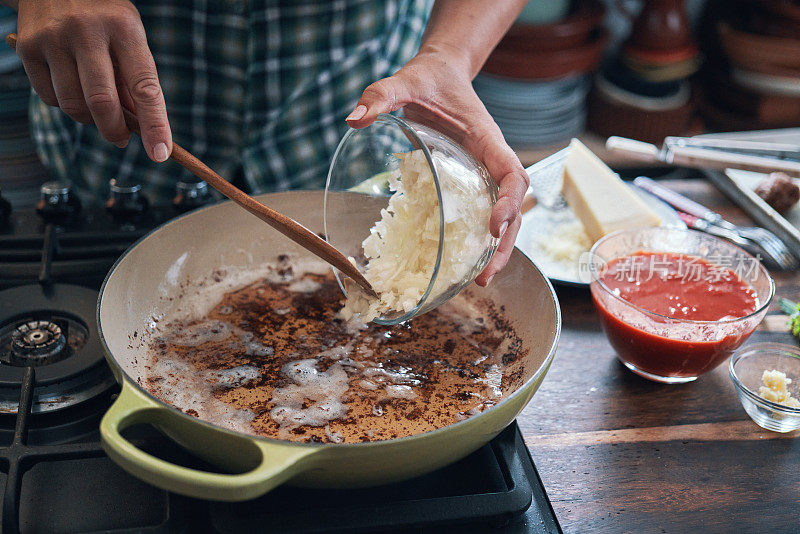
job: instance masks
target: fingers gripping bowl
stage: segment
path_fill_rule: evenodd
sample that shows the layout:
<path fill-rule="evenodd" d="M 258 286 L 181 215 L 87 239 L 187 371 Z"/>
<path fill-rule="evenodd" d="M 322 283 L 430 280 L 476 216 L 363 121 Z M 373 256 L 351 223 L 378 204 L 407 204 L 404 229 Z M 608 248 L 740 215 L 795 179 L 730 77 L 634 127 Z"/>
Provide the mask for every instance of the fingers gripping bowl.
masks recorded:
<path fill-rule="evenodd" d="M 468 290 L 501 306 L 508 323 L 521 339 L 515 356 L 506 365 L 509 381 L 502 399 L 489 409 L 461 421 L 434 430 L 402 438 L 360 443 L 299 443 L 252 435 L 198 419 L 157 398 L 147 390 L 147 337 L 158 325 L 157 321 L 178 304 L 187 281 L 206 277 L 218 268 L 255 269 L 285 253 L 303 257 L 303 251 L 228 201 L 184 216 L 161 227 L 137 243 L 117 263 L 104 282 L 98 306 L 98 321 L 108 360 L 123 390 L 101 423 L 102 441 L 111 458 L 127 471 L 159 487 L 201 498 L 224 500 L 251 499 L 284 482 L 313 487 L 355 487 L 387 483 L 420 475 L 462 458 L 491 439 L 516 417 L 537 389 L 552 360 L 560 328 L 560 312 L 551 286 L 532 263 L 515 250 L 508 265 L 487 289 L 471 286 Z M 140 423 L 154 424 L 178 443 L 230 474 L 198 471 L 171 464 L 141 451 L 121 436 L 125 428 Z M 259 199 L 317 231 L 322 227 L 321 215 L 307 208 L 322 205 L 323 191 L 266 194 Z M 365 227 L 375 222 L 370 212 L 352 221 Z M 218 229 L 212 239 L 205 230 L 212 227 Z"/>

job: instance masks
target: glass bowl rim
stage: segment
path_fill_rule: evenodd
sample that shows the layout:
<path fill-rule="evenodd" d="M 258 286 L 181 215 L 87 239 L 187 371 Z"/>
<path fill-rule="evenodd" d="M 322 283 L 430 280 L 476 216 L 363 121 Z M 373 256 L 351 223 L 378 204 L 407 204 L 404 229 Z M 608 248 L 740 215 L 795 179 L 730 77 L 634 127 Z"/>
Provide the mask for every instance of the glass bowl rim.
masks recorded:
<path fill-rule="evenodd" d="M 648 228 L 628 229 L 618 230 L 600 238 L 591 248 L 589 252 L 589 268 L 591 276 L 591 282 L 596 282 L 605 292 L 621 302 L 645 314 L 675 321 L 685 324 L 710 325 L 721 325 L 730 324 L 749 319 L 766 310 L 774 298 L 776 287 L 773 279 L 762 263 L 742 248 L 723 239 L 694 230 L 668 227 L 646 227 Z M 598 276 L 594 260 L 597 254 L 596 250 L 601 243 L 610 239 L 628 233 L 641 232 L 643 231 L 665 231 L 692 234 L 714 241 L 720 242 L 737 250 L 747 257 L 758 261 L 758 267 L 769 283 L 768 298 L 755 310 L 744 316 L 730 319 L 712 321 L 684 319 L 672 317 L 649 310 L 624 299 L 613 292 Z"/>
<path fill-rule="evenodd" d="M 780 412 L 791 415 L 800 415 L 800 408 L 796 408 L 784 405 L 765 399 L 745 386 L 741 381 L 736 373 L 735 368 L 736 363 L 754 351 L 775 353 L 779 352 L 786 355 L 800 360 L 800 348 L 787 344 L 772 342 L 761 342 L 747 345 L 736 350 L 729 360 L 729 374 L 734 385 L 737 389 L 741 391 L 752 401 L 774 411 Z"/>
<path fill-rule="evenodd" d="M 329 188 L 333 171 L 341 152 L 349 139 L 353 136 L 379 122 L 399 127 L 403 133 L 410 133 L 412 137 L 411 142 L 418 145 L 422 150 L 432 174 L 438 201 L 439 223 L 439 235 L 437 255 L 433 270 L 427 288 L 414 307 L 409 311 L 393 319 L 386 319 L 382 316 L 376 318 L 371 321 L 381 325 L 392 325 L 401 323 L 415 316 L 426 302 L 432 291 L 438 275 L 444 250 L 444 214 L 443 199 L 438 172 L 434 163 L 430 150 L 417 133 L 415 126 L 424 126 L 387 113 L 380 113 L 372 124 L 366 127 L 357 129 L 350 127 L 339 142 L 333 156 L 328 170 L 323 201 L 323 230 L 328 241 L 327 218 L 327 204 Z M 338 284 L 346 298 L 348 293 L 337 269 L 332 268 Z"/>

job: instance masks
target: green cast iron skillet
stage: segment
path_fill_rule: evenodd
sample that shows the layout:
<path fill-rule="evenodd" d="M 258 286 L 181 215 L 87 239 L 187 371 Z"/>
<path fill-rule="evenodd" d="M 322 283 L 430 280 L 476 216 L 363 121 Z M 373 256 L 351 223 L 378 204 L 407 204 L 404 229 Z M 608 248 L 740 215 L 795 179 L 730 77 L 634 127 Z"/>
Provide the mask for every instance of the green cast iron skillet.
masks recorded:
<path fill-rule="evenodd" d="M 361 487 L 390 483 L 421 475 L 463 458 L 492 439 L 516 417 L 537 390 L 554 357 L 561 324 L 560 312 L 553 287 L 529 259 L 515 249 L 507 266 L 487 288 L 471 287 L 478 296 L 491 298 L 505 309 L 506 316 L 523 341 L 523 351 L 505 370 L 516 378 L 504 400 L 478 415 L 437 430 L 398 439 L 352 444 L 321 444 L 289 442 L 244 434 L 199 420 L 152 396 L 144 387 L 147 340 L 156 319 L 180 306 L 183 283 L 205 277 L 217 267 L 255 269 L 286 252 L 302 256 L 308 253 L 231 202 L 224 202 L 185 215 L 161 226 L 132 246 L 115 264 L 101 288 L 97 314 L 100 333 L 109 363 L 123 391 L 101 421 L 102 442 L 109 456 L 126 471 L 158 487 L 197 498 L 231 501 L 252 499 L 285 482 L 306 487 L 329 488 Z M 220 468 L 221 472 L 208 472 L 175 465 L 139 449 L 121 434 L 126 428 L 139 424 L 152 424 L 183 447 Z M 259 200 L 319 232 L 322 228 L 323 191 L 296 191 L 262 195 Z M 355 212 L 352 223 L 354 239 L 362 239 L 378 215 L 373 211 Z"/>

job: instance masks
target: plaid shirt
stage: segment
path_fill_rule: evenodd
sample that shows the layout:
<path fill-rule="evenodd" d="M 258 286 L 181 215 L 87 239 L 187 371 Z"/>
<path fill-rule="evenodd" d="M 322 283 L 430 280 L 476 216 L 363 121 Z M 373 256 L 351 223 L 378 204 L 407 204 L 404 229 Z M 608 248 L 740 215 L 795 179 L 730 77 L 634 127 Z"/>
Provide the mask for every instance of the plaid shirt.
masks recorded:
<path fill-rule="evenodd" d="M 332 154 L 347 127 L 344 120 L 368 84 L 394 73 L 416 53 L 430 10 L 431 0 L 194 0 L 187 2 L 155 0 L 136 1 L 159 72 L 174 139 L 228 180 L 240 175 L 253 193 L 323 186 Z M 130 179 L 142 183 L 151 199 L 162 200 L 172 197 L 177 179 L 190 174 L 172 161 L 156 164 L 149 160 L 138 138 L 121 150 L 104 140 L 95 127 L 77 124 L 56 108 L 50 108 L 34 97 L 31 102 L 32 128 L 41 159 L 55 177 L 70 180 L 84 200 L 97 203 L 107 198 L 109 178 Z"/>

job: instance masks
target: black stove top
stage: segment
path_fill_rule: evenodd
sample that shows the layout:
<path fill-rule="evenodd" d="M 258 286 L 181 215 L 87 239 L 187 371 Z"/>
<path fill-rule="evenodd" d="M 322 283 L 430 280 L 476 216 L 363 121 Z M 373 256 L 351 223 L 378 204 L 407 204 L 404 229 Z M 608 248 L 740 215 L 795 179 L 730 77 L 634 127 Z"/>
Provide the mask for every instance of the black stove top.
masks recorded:
<path fill-rule="evenodd" d="M 47 285 L 34 284 L 19 286 L 0 291 L 0 413 L 15 413 L 26 368 L 35 366 L 37 378 L 34 389 L 31 410 L 34 414 L 58 411 L 83 402 L 112 387 L 116 383 L 105 361 L 95 321 L 95 311 L 98 293 L 94 290 L 79 286 L 52 283 Z"/>
<path fill-rule="evenodd" d="M 553 513 L 515 423 L 491 443 L 464 460 L 431 474 L 404 483 L 364 490 L 311 490 L 281 487 L 254 501 L 235 503 L 199 501 L 163 491 L 128 475 L 107 458 L 99 444 L 99 434 L 88 435 L 80 441 L 68 444 L 28 446 L 18 443 L 0 450 L 0 459 L 12 461 L 8 481 L 3 506 L 3 532 L 13 532 L 17 519 L 21 532 L 198 532 L 221 533 L 262 532 L 268 533 L 433 532 L 559 532 Z M 213 469 L 179 449 L 151 428 L 138 428 L 131 439 L 140 447 L 176 463 Z"/>
<path fill-rule="evenodd" d="M 423 477 L 397 484 L 361 490 L 315 490 L 281 487 L 254 501 L 238 503 L 200 501 L 162 491 L 124 472 L 107 457 L 100 444 L 98 423 L 118 391 L 99 344 L 95 316 L 97 291 L 110 266 L 130 244 L 176 214 L 175 206 L 152 207 L 138 199 L 133 209 L 81 208 L 59 188 L 51 185 L 37 210 L 11 212 L 4 222 L 0 212 L 0 487 L 4 487 L 1 532 L 327 532 L 561 532 L 516 422 L 490 443 L 463 460 Z M 213 471 L 213 467 L 190 455 L 150 426 L 138 426 L 125 433 L 140 448 L 172 462 Z M 41 204 L 54 199 L 69 204 L 61 211 Z M 133 202 L 130 197 L 118 197 L 118 203 Z"/>

